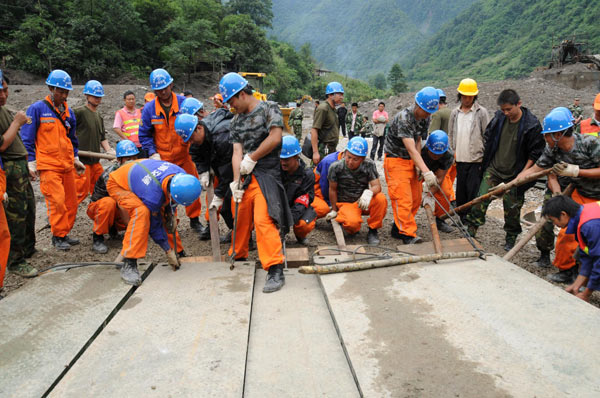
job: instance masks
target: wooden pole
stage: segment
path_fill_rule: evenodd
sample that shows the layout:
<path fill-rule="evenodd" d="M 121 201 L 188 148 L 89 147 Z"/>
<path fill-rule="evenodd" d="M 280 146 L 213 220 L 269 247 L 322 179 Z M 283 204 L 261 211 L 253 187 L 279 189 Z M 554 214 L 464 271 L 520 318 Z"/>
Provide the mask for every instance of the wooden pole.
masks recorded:
<path fill-rule="evenodd" d="M 527 242 L 529 242 L 544 225 L 548 221 L 542 217 L 537 223 L 533 225 L 525 235 L 503 258 L 505 260 L 510 261 L 514 256 L 518 252 L 524 247 Z M 574 190 L 574 186 L 571 182 L 563 192 L 562 195 L 570 196 Z"/>
<path fill-rule="evenodd" d="M 79 156 L 89 157 L 94 158 L 102 159 L 115 160 L 117 156 L 105 153 L 100 153 L 88 151 L 79 150 L 78 152 Z"/>
<path fill-rule="evenodd" d="M 442 254 L 442 246 L 440 237 L 435 218 L 432 210 L 429 204 L 425 204 L 424 207 L 430 227 L 432 237 L 433 245 L 436 254 Z"/>
<path fill-rule="evenodd" d="M 548 169 L 535 173 L 534 173 L 524 178 L 515 179 L 507 183 L 503 186 L 499 188 L 489 192 L 470 201 L 462 205 L 455 208 L 454 211 L 451 208 L 449 211 L 451 215 L 465 210 L 477 204 L 494 196 L 501 196 L 508 191 L 513 188 L 523 185 L 532 181 L 534 181 L 551 173 L 552 169 Z M 440 217 L 442 220 L 447 218 L 448 216 L 445 214 Z"/>
<path fill-rule="evenodd" d="M 213 261 L 217 262 L 221 262 L 221 257 L 219 235 L 219 231 L 217 215 L 217 209 L 210 209 L 209 212 L 209 222 L 212 254 Z M 214 196 L 214 187 L 212 181 L 208 188 L 206 194 L 207 202 L 209 205 L 212 201 Z"/>
<path fill-rule="evenodd" d="M 331 222 L 334 232 L 338 248 L 341 249 L 346 249 L 346 245 L 345 240 L 343 233 L 342 228 L 338 222 L 334 219 L 332 219 Z"/>

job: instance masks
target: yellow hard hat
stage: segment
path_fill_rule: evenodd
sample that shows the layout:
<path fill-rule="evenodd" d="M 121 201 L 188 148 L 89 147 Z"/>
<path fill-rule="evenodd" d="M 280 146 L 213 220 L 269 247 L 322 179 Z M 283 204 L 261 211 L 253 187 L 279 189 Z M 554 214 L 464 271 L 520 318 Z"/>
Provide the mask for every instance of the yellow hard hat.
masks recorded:
<path fill-rule="evenodd" d="M 466 79 L 461 80 L 457 90 L 460 94 L 468 96 L 473 96 L 477 95 L 479 91 L 477 85 L 476 81 L 470 78 L 466 78 Z"/>

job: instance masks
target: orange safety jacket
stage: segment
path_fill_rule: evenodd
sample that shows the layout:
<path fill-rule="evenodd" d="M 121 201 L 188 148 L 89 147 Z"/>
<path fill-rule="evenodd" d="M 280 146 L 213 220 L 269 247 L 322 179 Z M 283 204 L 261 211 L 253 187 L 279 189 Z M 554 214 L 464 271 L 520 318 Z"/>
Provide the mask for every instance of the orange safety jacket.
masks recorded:
<path fill-rule="evenodd" d="M 139 143 L 138 133 L 140 124 L 141 116 L 141 109 L 136 109 L 133 115 L 123 109 L 117 111 L 121 117 L 123 125 L 121 131 L 122 129 L 123 134 L 136 144 L 140 144 Z"/>
<path fill-rule="evenodd" d="M 587 118 L 589 119 L 582 120 L 580 123 L 580 130 L 581 134 L 585 134 L 592 135 L 598 137 L 598 136 L 600 132 L 600 126 L 596 124 L 597 123 L 592 124 L 592 118 Z"/>
<path fill-rule="evenodd" d="M 584 253 L 589 254 L 589 249 L 586 243 L 585 243 L 581 234 L 581 227 L 587 222 L 594 219 L 600 219 L 600 201 L 594 202 L 583 205 L 583 208 L 581 213 L 579 222 L 577 228 L 577 238 L 580 248 Z"/>

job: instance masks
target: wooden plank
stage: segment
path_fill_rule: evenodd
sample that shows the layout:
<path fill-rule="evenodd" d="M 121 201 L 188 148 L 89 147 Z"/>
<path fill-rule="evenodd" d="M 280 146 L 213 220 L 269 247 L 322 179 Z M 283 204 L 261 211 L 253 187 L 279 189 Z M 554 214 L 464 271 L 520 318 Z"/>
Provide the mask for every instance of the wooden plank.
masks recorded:
<path fill-rule="evenodd" d="M 414 255 L 422 255 L 435 253 L 434 247 L 432 242 L 424 242 L 419 244 L 399 245 L 398 244 L 397 249 L 402 252 Z M 472 246 L 466 238 L 461 238 L 457 239 L 443 240 L 443 252 L 445 253 L 469 251 L 473 250 Z M 477 247 L 481 249 L 481 245 L 474 239 Z"/>
<path fill-rule="evenodd" d="M 338 248 L 342 249 L 346 249 L 346 245 L 345 240 L 343 233 L 342 227 L 339 224 L 335 219 L 332 219 L 331 222 L 335 236 Z"/>
<path fill-rule="evenodd" d="M 255 268 L 249 265 L 236 267 L 232 272 L 225 262 L 224 263 L 186 264 L 174 273 L 169 267 L 157 267 L 117 314 L 51 393 L 52 397 L 78 397 L 89 396 L 134 397 L 161 396 L 241 397 L 242 393 Z"/>
<path fill-rule="evenodd" d="M 212 256 L 212 260 L 216 262 L 221 261 L 220 242 L 219 229 L 218 224 L 217 209 L 213 209 L 209 211 L 209 221 L 211 244 Z M 206 199 L 208 204 L 210 204 L 214 197 L 214 189 L 213 182 L 211 182 L 207 190 L 206 195 Z"/>
<path fill-rule="evenodd" d="M 437 254 L 442 254 L 442 246 L 440 237 L 433 211 L 428 203 L 424 207 L 430 228 L 430 231 L 432 236 L 433 248 Z"/>
<path fill-rule="evenodd" d="M 304 247 L 299 248 L 286 248 L 286 256 L 288 268 L 297 268 L 301 266 L 308 265 L 309 263 L 309 257 L 308 248 Z"/>

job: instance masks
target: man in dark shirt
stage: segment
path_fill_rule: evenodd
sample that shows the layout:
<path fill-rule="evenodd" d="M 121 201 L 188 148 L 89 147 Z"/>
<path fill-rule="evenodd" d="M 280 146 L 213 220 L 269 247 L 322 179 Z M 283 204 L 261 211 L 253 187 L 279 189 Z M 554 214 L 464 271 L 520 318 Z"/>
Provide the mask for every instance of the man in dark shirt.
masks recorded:
<path fill-rule="evenodd" d="M 343 101 L 344 91 L 343 86 L 338 82 L 330 82 L 326 88 L 326 100 L 316 108 L 313 119 L 313 125 L 310 132 L 311 136 L 311 142 L 313 153 L 312 160 L 315 166 L 329 153 L 335 152 L 339 139 L 339 117 L 335 110 L 335 106 Z"/>
<path fill-rule="evenodd" d="M 348 112 L 344 102 L 342 102 L 338 108 L 337 110 L 338 118 L 338 123 L 341 128 L 341 130 L 343 137 L 346 137 L 346 128 L 345 119 Z"/>

